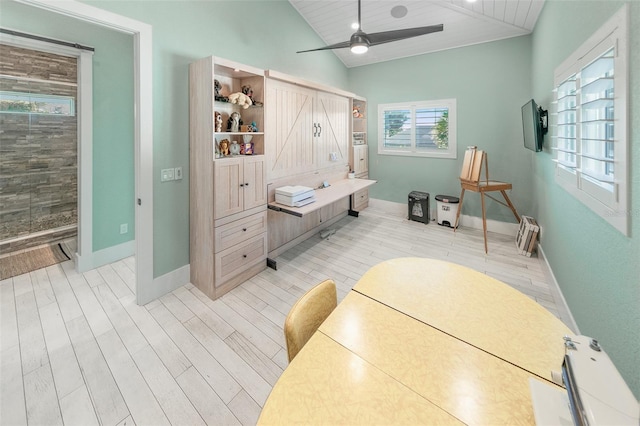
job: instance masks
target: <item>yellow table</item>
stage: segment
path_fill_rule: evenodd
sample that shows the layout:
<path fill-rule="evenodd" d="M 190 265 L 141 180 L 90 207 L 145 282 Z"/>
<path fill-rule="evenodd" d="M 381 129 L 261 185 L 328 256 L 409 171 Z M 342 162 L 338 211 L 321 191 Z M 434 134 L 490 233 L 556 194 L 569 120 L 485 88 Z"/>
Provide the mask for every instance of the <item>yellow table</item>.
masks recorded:
<path fill-rule="evenodd" d="M 354 287 L 291 363 L 276 384 L 261 413 L 259 424 L 488 424 L 534 424 L 528 381 L 531 376 L 550 382 L 550 371 L 560 369 L 564 353 L 561 336 L 572 333 L 566 326 L 526 296 L 483 274 L 454 264 L 427 259 L 405 258 L 384 262 L 370 269 Z"/>

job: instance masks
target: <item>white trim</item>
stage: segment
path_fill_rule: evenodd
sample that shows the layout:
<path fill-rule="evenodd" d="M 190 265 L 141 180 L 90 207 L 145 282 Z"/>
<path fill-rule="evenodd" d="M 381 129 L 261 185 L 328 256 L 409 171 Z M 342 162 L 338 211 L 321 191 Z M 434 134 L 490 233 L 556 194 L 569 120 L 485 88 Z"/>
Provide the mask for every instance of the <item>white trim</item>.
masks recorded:
<path fill-rule="evenodd" d="M 137 302 L 147 299 L 148 295 L 154 293 L 153 262 L 153 111 L 152 93 L 153 89 L 152 56 L 152 27 L 147 24 L 73 0 L 58 1 L 40 0 L 12 0 L 22 3 L 122 32 L 133 35 L 134 50 L 135 136 L 136 199 L 142 199 L 142 205 L 136 205 L 135 231 L 136 261 L 136 292 Z"/>
<path fill-rule="evenodd" d="M 78 59 L 78 79 L 80 83 L 78 91 L 78 183 L 78 222 L 77 253 L 78 258 L 83 258 L 93 252 L 93 86 L 92 55 L 85 51 Z M 80 265 L 76 262 L 76 269 L 80 272 Z"/>
<path fill-rule="evenodd" d="M 406 203 L 399 203 L 373 198 L 369 198 L 369 206 L 373 209 L 379 209 L 391 215 L 408 219 L 408 208 Z M 519 224 L 499 221 L 487 219 L 487 231 L 498 233 L 505 235 L 514 235 L 514 240 L 519 228 Z M 463 226 L 475 229 L 482 230 L 482 218 L 468 215 L 461 215 L 459 226 Z M 435 223 L 435 206 L 430 206 L 430 223 Z"/>
<path fill-rule="evenodd" d="M 516 223 L 504 222 L 490 219 L 486 219 L 487 231 L 501 234 L 513 236 L 514 242 L 520 225 Z M 483 229 L 482 221 L 481 217 L 467 215 L 461 214 L 459 222 L 459 226 L 467 227 L 480 230 Z"/>
<path fill-rule="evenodd" d="M 571 312 L 553 272 L 553 271 L 544 252 L 542 245 L 539 243 L 537 247 L 538 252 L 541 259 L 546 267 L 546 272 L 548 272 L 550 281 L 551 281 L 550 286 L 553 293 L 554 298 L 558 296 L 567 313 L 569 317 L 567 320 L 571 323 L 566 324 L 576 335 L 580 334 L 578 326 Z"/>
<path fill-rule="evenodd" d="M 132 240 L 127 242 L 100 250 L 81 256 L 77 252 L 75 255 L 76 270 L 80 273 L 88 271 L 131 256 L 135 254 L 135 242 Z"/>
<path fill-rule="evenodd" d="M 145 293 L 145 298 L 137 297 L 137 302 L 139 305 L 143 305 L 152 301 L 172 291 L 177 289 L 190 282 L 190 265 L 188 264 L 184 266 L 176 269 L 154 279 L 153 284 L 153 288 L 146 292 Z"/>

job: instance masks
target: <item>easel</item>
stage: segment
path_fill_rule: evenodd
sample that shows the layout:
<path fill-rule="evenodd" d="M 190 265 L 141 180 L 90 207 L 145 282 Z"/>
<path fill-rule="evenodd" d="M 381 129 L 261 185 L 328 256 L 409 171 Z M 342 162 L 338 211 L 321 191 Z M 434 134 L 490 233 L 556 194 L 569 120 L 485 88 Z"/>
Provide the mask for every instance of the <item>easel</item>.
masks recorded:
<path fill-rule="evenodd" d="M 483 151 L 479 150 L 475 147 L 469 147 L 465 153 L 460 177 L 461 185 L 461 194 L 455 221 L 454 232 L 458 225 L 459 218 L 462 208 L 464 195 L 466 190 L 480 193 L 481 197 L 482 214 L 484 238 L 485 253 L 488 253 L 487 238 L 485 203 L 484 197 L 485 195 L 498 203 L 510 208 L 519 224 L 520 218 L 514 206 L 505 191 L 512 189 L 512 184 L 498 181 L 489 181 L 487 154 Z M 506 202 L 506 204 L 485 192 L 500 191 Z M 485 172 L 485 179 L 481 180 L 483 164 Z"/>

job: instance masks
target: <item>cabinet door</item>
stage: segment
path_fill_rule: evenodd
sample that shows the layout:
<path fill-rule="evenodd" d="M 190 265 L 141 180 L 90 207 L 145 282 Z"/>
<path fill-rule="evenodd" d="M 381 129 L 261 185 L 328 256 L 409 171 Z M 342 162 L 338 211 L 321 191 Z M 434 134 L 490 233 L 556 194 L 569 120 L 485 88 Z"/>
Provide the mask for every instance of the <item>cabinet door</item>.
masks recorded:
<path fill-rule="evenodd" d="M 356 175 L 367 172 L 368 170 L 368 145 L 358 145 L 353 147 L 354 153 L 354 160 L 353 169 Z"/>
<path fill-rule="evenodd" d="M 306 88 L 283 82 L 272 80 L 267 80 L 267 88 L 265 113 L 266 129 L 266 144 L 265 153 L 267 158 L 266 169 L 269 182 L 276 178 L 302 173 L 311 169 L 315 166 L 314 144 L 313 137 L 314 128 L 313 117 L 313 103 L 315 92 Z"/>
<path fill-rule="evenodd" d="M 347 165 L 349 160 L 349 136 L 351 115 L 350 110 L 350 103 L 348 98 L 323 92 L 318 92 L 317 97 L 315 115 L 314 119 L 319 127 L 317 134 L 317 166 L 320 168 L 343 165 Z"/>
<path fill-rule="evenodd" d="M 244 185 L 243 189 L 244 205 L 244 210 L 263 205 L 267 203 L 266 177 L 264 156 L 259 156 L 251 157 L 249 156 L 244 158 Z"/>
<path fill-rule="evenodd" d="M 244 186 L 243 177 L 244 172 L 243 167 L 243 162 L 244 158 L 232 158 L 228 159 L 214 160 L 214 219 L 218 219 L 239 212 L 243 211 L 243 190 Z"/>

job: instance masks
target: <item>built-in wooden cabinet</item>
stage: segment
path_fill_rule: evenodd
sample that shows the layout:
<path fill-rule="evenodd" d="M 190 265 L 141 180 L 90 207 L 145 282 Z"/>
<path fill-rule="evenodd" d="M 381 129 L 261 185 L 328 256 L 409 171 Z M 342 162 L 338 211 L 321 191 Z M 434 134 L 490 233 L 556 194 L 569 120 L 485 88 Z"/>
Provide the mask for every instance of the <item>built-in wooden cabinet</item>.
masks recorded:
<path fill-rule="evenodd" d="M 255 156 L 238 157 L 214 161 L 214 180 L 218 189 L 214 192 L 214 218 L 218 219 L 266 204 L 267 198 L 264 163 L 264 156 L 260 155 Z"/>
<path fill-rule="evenodd" d="M 269 130 L 267 137 L 269 148 L 266 153 L 267 161 L 267 173 L 269 181 L 316 171 L 320 172 L 331 168 L 340 169 L 346 174 L 349 155 L 349 101 L 347 97 L 321 91 L 283 81 L 267 79 L 267 97 L 266 124 Z"/>
<path fill-rule="evenodd" d="M 350 168 L 354 173 L 356 178 L 368 178 L 368 157 L 367 130 L 367 105 L 366 100 L 359 98 L 352 98 L 351 129 Z M 353 194 L 352 199 L 352 209 L 356 211 L 361 211 L 368 207 L 369 193 L 369 189 L 364 189 Z"/>
<path fill-rule="evenodd" d="M 368 145 L 356 145 L 352 147 L 353 151 L 353 160 L 352 171 L 359 177 L 363 177 L 363 174 L 368 174 Z"/>
<path fill-rule="evenodd" d="M 190 260 L 191 282 L 211 298 L 215 299 L 266 267 L 267 245 L 267 194 L 265 164 L 264 122 L 264 71 L 230 61 L 214 57 L 208 57 L 190 64 Z M 220 150 L 220 143 L 224 140 L 240 144 L 251 142 L 253 155 L 226 155 L 226 150 Z M 225 101 L 232 93 L 243 92 L 243 88 L 251 94 L 256 103 L 247 108 Z M 228 129 L 228 121 L 232 114 L 240 115 L 243 127 Z"/>

